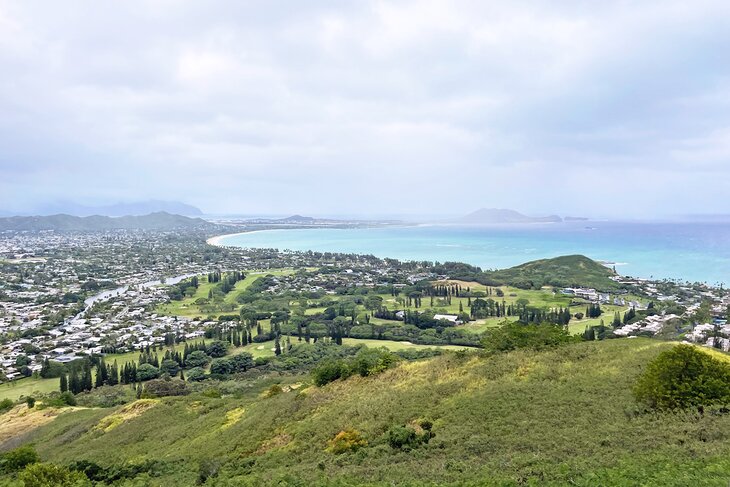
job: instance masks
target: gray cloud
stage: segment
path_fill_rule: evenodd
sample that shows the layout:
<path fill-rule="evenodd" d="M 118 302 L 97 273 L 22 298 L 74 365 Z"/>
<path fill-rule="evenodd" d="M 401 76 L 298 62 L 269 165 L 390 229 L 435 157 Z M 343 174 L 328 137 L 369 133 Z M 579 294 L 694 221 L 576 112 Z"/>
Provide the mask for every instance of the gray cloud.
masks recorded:
<path fill-rule="evenodd" d="M 0 1 L 0 208 L 19 209 L 57 199 L 91 203 L 148 198 L 181 199 L 213 212 L 311 213 L 460 212 L 480 206 L 511 206 L 527 211 L 643 216 L 694 211 L 730 211 L 730 205 L 716 200 L 730 176 L 730 65 L 723 61 L 730 48 L 730 5 L 721 1 L 610 2 L 602 5 L 580 2 L 265 2 L 134 1 L 119 3 Z"/>

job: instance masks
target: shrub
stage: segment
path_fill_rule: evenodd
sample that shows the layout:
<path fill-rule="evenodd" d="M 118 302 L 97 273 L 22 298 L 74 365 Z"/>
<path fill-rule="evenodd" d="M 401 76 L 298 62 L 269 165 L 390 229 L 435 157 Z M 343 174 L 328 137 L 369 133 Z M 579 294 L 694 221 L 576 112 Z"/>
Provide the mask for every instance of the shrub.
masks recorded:
<path fill-rule="evenodd" d="M 266 397 L 272 397 L 280 394 L 284 392 L 283 391 L 282 387 L 278 384 L 273 384 L 275 385 L 270 386 L 266 393 Z"/>
<path fill-rule="evenodd" d="M 30 396 L 28 396 L 25 401 L 26 401 L 27 407 L 32 409 L 35 405 L 36 400 L 35 399 L 34 397 Z"/>
<path fill-rule="evenodd" d="M 394 366 L 400 359 L 400 357 L 383 348 L 379 349 L 362 348 L 354 357 L 324 360 L 312 370 L 312 376 L 316 385 L 321 386 L 338 379 L 345 379 L 355 373 L 364 377 L 374 375 Z"/>
<path fill-rule="evenodd" d="M 205 371 L 200 367 L 194 367 L 188 371 L 187 376 L 187 380 L 195 382 L 204 380 L 206 377 Z"/>
<path fill-rule="evenodd" d="M 399 359 L 398 355 L 393 354 L 386 349 L 382 348 L 380 349 L 367 349 L 360 351 L 355 357 L 351 369 L 354 372 L 359 374 L 364 377 L 377 374 L 386 370 L 394 365 Z"/>
<path fill-rule="evenodd" d="M 526 349 L 541 350 L 580 340 L 580 338 L 572 336 L 563 326 L 548 323 L 538 324 L 524 324 L 517 322 L 513 323 L 504 323 L 500 327 L 487 330 L 484 334 L 481 344 L 488 353 L 503 352 L 519 349 Z"/>
<path fill-rule="evenodd" d="M 402 426 L 394 426 L 389 429 L 387 433 L 387 440 L 390 446 L 395 449 L 408 449 L 417 444 L 417 436 L 414 428 L 407 426 Z"/>
<path fill-rule="evenodd" d="M 349 369 L 342 360 L 331 359 L 323 362 L 312 370 L 312 376 L 314 381 L 317 386 L 322 386 L 337 379 L 349 377 L 350 373 Z"/>
<path fill-rule="evenodd" d="M 117 406 L 133 401 L 136 396 L 135 392 L 126 387 L 106 386 L 102 386 L 80 394 L 75 399 L 78 404 L 85 407 L 100 407 L 105 408 Z"/>
<path fill-rule="evenodd" d="M 329 441 L 327 451 L 336 454 L 340 454 L 352 451 L 356 451 L 361 448 L 367 446 L 368 442 L 364 439 L 359 431 L 352 429 L 348 429 L 339 432 L 336 436 Z"/>
<path fill-rule="evenodd" d="M 26 445 L 6 452 L 0 455 L 0 472 L 10 473 L 20 470 L 31 464 L 39 462 L 41 460 L 33 447 L 29 445 Z"/>
<path fill-rule="evenodd" d="M 405 426 L 400 425 L 391 427 L 386 434 L 387 440 L 390 446 L 395 449 L 411 450 L 422 444 L 426 444 L 435 436 L 431 430 L 432 426 L 431 422 L 427 420 L 420 420 Z"/>
<path fill-rule="evenodd" d="M 208 388 L 201 393 L 204 397 L 213 398 L 221 398 L 222 396 L 220 389 L 216 388 Z"/>
<path fill-rule="evenodd" d="M 8 411 L 13 408 L 14 404 L 14 402 L 7 398 L 0 401 L 0 414 L 4 413 Z"/>
<path fill-rule="evenodd" d="M 88 478 L 81 472 L 72 471 L 65 467 L 52 464 L 37 463 L 28 466 L 18 475 L 18 479 L 22 481 L 25 487 L 84 487 L 92 485 Z"/>
<path fill-rule="evenodd" d="M 143 395 L 145 397 L 155 397 L 178 396 L 185 395 L 189 393 L 185 382 L 179 379 L 172 379 L 168 380 L 158 379 L 154 379 L 145 383 Z"/>
<path fill-rule="evenodd" d="M 704 406 L 730 402 L 730 365 L 715 358 L 691 345 L 677 345 L 671 349 L 663 352 L 648 364 L 647 369 L 634 386 L 634 393 L 637 400 L 654 409 L 668 409 Z"/>

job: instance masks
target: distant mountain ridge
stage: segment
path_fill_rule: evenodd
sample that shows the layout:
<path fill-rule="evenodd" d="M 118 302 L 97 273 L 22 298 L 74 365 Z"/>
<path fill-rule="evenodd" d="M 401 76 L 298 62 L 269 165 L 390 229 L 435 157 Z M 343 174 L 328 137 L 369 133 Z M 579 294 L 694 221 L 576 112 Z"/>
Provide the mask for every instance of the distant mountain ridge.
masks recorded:
<path fill-rule="evenodd" d="M 305 217 L 297 214 L 284 218 L 277 220 L 283 223 L 313 223 L 317 221 L 317 219 L 310 217 Z"/>
<path fill-rule="evenodd" d="M 469 223 L 492 224 L 519 223 L 553 223 L 562 222 L 563 220 L 560 216 L 554 215 L 539 217 L 531 217 L 510 209 L 482 208 L 471 213 L 461 218 L 461 222 Z"/>
<path fill-rule="evenodd" d="M 204 213 L 197 207 L 177 201 L 147 200 L 148 201 L 125 202 L 107 205 L 95 206 L 82 205 L 72 202 L 58 202 L 43 205 L 32 211 L 11 214 L 5 211 L 0 211 L 0 216 L 32 216 L 36 215 L 45 216 L 50 216 L 62 214 L 80 217 L 92 216 L 96 215 L 113 217 L 130 216 L 141 216 L 159 212 L 187 216 L 200 216 Z"/>
<path fill-rule="evenodd" d="M 21 216 L 0 218 L 0 231 L 97 231 L 122 229 L 161 230 L 191 229 L 212 230 L 219 226 L 199 218 L 194 218 L 162 212 L 156 212 L 141 216 L 131 215 L 119 217 L 99 216 L 99 215 L 83 217 L 62 214 L 46 216 Z"/>

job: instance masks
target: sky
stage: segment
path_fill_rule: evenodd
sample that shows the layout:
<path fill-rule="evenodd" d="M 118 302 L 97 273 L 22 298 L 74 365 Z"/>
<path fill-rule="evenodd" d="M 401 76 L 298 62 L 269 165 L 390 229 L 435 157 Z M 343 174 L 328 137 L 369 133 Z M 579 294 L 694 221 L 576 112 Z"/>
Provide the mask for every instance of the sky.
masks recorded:
<path fill-rule="evenodd" d="M 611 1 L 356 1 L 82 1 L 0 1 L 0 212 L 34 211 L 62 201 L 93 205 L 154 199 L 183 201 L 215 214 L 309 214 L 314 215 L 463 214 L 481 207 L 506 207 L 532 214 L 647 217 L 691 213 L 730 213 L 730 198 L 725 197 L 730 171 L 730 2 L 710 0 Z"/>

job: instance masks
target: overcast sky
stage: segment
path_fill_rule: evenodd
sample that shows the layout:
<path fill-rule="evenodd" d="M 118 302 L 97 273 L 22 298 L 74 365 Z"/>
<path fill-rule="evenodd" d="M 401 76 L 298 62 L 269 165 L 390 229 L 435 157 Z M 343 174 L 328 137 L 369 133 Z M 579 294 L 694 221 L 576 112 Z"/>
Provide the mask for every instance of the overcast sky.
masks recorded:
<path fill-rule="evenodd" d="M 152 198 L 185 201 L 211 213 L 319 214 L 464 213 L 480 207 L 510 207 L 529 213 L 650 216 L 680 213 L 730 212 L 730 5 L 729 1 L 557 2 L 454 1 L 434 2 L 123 1 L 0 1 L 0 210 L 19 211 L 62 200 L 95 205 Z"/>

